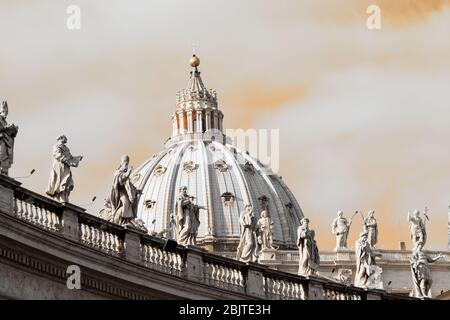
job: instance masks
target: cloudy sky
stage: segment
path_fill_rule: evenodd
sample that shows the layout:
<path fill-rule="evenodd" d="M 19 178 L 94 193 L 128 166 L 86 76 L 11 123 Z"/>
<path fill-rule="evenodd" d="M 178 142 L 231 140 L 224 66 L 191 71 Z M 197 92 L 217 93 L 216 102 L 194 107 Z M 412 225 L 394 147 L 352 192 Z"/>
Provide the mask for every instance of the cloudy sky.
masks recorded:
<path fill-rule="evenodd" d="M 10 176 L 22 176 L 35 167 L 36 173 L 30 178 L 22 180 L 25 186 L 39 192 L 45 191 L 51 160 L 51 149 L 58 133 L 66 133 L 72 153 L 84 155 L 82 166 L 73 170 L 76 188 L 70 199 L 76 204 L 86 204 L 95 194 L 99 199 L 88 211 L 97 212 L 108 192 L 113 172 L 124 153 L 129 154 L 135 167 L 161 149 L 171 130 L 170 116 L 175 109 L 175 93 L 186 85 L 189 69 L 187 62 L 192 52 L 192 41 L 196 42 L 204 83 L 218 91 L 220 107 L 225 115 L 225 126 L 229 128 L 280 128 L 280 174 L 291 188 L 316 231 L 320 249 L 333 249 L 334 241 L 329 229 L 336 212 L 341 208 L 349 216 L 353 211 L 375 209 L 380 224 L 381 248 L 396 248 L 402 239 L 410 246 L 406 216 L 408 209 L 430 207 L 429 248 L 442 250 L 447 244 L 447 217 L 450 195 L 450 1 L 427 0 L 227 1 L 166 1 L 61 0 L 11 1 L 1 0 L 0 5 L 0 98 L 7 99 L 10 107 L 9 121 L 19 125 L 14 164 Z M 380 5 L 382 17 L 381 30 L 368 30 L 366 8 L 372 4 Z M 81 8 L 81 30 L 67 29 L 67 7 L 73 4 Z M 349 238 L 352 244 L 360 228 L 359 219 Z"/>

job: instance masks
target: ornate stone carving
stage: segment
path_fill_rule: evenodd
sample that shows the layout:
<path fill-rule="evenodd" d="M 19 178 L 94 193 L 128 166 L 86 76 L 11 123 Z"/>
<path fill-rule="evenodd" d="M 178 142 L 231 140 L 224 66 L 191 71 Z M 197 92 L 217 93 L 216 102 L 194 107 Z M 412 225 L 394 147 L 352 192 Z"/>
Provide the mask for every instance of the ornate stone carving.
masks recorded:
<path fill-rule="evenodd" d="M 426 227 L 426 218 L 428 221 L 427 208 L 425 208 L 424 217 L 420 217 L 420 211 L 416 209 L 413 214 L 409 211 L 407 217 L 409 224 L 410 236 L 413 243 L 413 250 L 420 249 L 424 247 L 426 243 L 427 238 Z"/>
<path fill-rule="evenodd" d="M 337 280 L 341 283 L 347 285 L 351 285 L 352 277 L 352 270 L 350 269 L 344 269 L 340 268 L 339 270 L 338 268 Z"/>
<path fill-rule="evenodd" d="M 184 163 L 183 166 L 184 171 L 188 173 L 191 173 L 196 170 L 198 166 L 197 165 L 195 162 L 191 161 L 188 161 Z"/>
<path fill-rule="evenodd" d="M 139 181 L 141 177 L 141 174 L 140 173 L 136 173 L 132 175 L 131 180 L 134 185 L 136 185 Z"/>
<path fill-rule="evenodd" d="M 273 244 L 273 233 L 274 223 L 269 216 L 268 217 L 267 211 L 263 210 L 257 223 L 258 244 L 261 246 L 261 250 L 269 249 L 273 249 L 272 242 Z"/>
<path fill-rule="evenodd" d="M 13 124 L 8 124 L 6 120 L 8 113 L 8 106 L 7 101 L 3 101 L 0 110 L 0 174 L 8 175 L 9 170 L 13 162 L 14 144 L 14 140 L 16 136 L 18 131 L 18 127 Z"/>
<path fill-rule="evenodd" d="M 309 228 L 309 218 L 303 218 L 300 225 L 297 230 L 297 245 L 299 249 L 299 265 L 298 274 L 304 276 L 312 275 L 316 274 L 319 268 L 320 262 L 320 257 L 318 248 L 315 239 L 315 231 Z"/>
<path fill-rule="evenodd" d="M 413 293 L 414 297 L 421 298 L 431 298 L 431 290 L 432 280 L 430 271 L 429 267 L 429 263 L 433 263 L 444 257 L 440 254 L 433 258 L 429 255 L 422 251 L 422 249 L 419 245 L 413 252 L 410 260 L 414 289 Z"/>
<path fill-rule="evenodd" d="M 355 213 L 350 220 L 349 220 L 343 216 L 343 211 L 338 211 L 337 216 L 334 220 L 331 229 L 332 229 L 332 233 L 336 236 L 336 246 L 335 250 L 337 251 L 338 249 L 347 248 L 347 241 L 348 235 L 352 221 L 353 217 L 359 212 L 357 210 Z"/>
<path fill-rule="evenodd" d="M 107 221 L 113 221 L 113 214 L 111 204 L 111 202 L 109 198 L 105 198 L 107 199 L 104 199 L 104 206 L 98 213 L 98 217 Z"/>
<path fill-rule="evenodd" d="M 153 170 L 155 176 L 160 176 L 164 174 L 166 172 L 167 168 L 160 164 L 158 164 L 154 170 L 154 172 Z"/>
<path fill-rule="evenodd" d="M 228 164 L 224 161 L 226 160 L 217 160 L 214 164 L 214 168 L 220 171 L 221 172 L 226 172 L 228 169 Z"/>
<path fill-rule="evenodd" d="M 355 280 L 354 284 L 358 287 L 373 289 L 379 286 L 378 284 L 380 277 L 381 273 L 381 269 L 377 268 L 375 260 L 377 256 L 382 256 L 379 254 L 375 254 L 372 249 L 368 241 L 368 232 L 361 232 L 359 239 L 355 243 L 355 251 L 356 265 Z"/>
<path fill-rule="evenodd" d="M 238 244 L 236 259 L 240 261 L 247 262 L 255 262 L 257 259 L 256 251 L 257 247 L 256 238 L 256 222 L 252 205 L 246 205 L 245 211 L 241 213 L 239 221 L 241 226 L 241 235 L 239 245 Z"/>
<path fill-rule="evenodd" d="M 229 205 L 233 203 L 235 199 L 235 196 L 230 192 L 226 192 L 222 194 L 221 197 L 225 205 Z"/>
<path fill-rule="evenodd" d="M 58 201 L 63 202 L 69 202 L 69 196 L 74 187 L 74 184 L 70 167 L 77 167 L 82 159 L 82 156 L 72 156 L 69 149 L 66 145 L 68 138 L 64 135 L 57 136 L 57 144 L 53 148 L 53 154 L 52 169 L 50 175 L 49 182 L 46 190 L 46 194 Z"/>
<path fill-rule="evenodd" d="M 187 194 L 187 187 L 184 186 L 180 188 L 180 192 L 175 206 L 175 212 L 174 216 L 177 233 L 177 242 L 183 245 L 196 245 L 196 239 L 200 223 L 199 216 L 199 211 L 200 207 L 193 202 L 194 197 Z"/>

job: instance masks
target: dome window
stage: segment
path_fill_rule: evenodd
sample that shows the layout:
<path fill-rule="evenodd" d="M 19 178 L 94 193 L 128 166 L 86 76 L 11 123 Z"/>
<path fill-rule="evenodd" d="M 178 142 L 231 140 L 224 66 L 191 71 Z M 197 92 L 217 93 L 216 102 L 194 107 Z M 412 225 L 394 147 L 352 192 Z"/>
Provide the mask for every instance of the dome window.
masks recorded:
<path fill-rule="evenodd" d="M 268 206 L 269 198 L 267 196 L 263 195 L 257 199 L 260 201 L 260 205 L 262 210 L 268 210 Z"/>
<path fill-rule="evenodd" d="M 220 171 L 221 172 L 226 172 L 228 170 L 228 166 L 226 162 L 223 160 L 219 160 L 215 162 L 214 167 L 216 169 Z"/>
<path fill-rule="evenodd" d="M 163 166 L 160 164 L 155 168 L 154 173 L 156 176 L 160 176 L 166 172 L 167 168 Z"/>
<path fill-rule="evenodd" d="M 157 201 L 149 200 L 145 200 L 144 203 L 145 208 L 149 209 L 153 208 L 156 202 Z"/>
<path fill-rule="evenodd" d="M 198 166 L 197 165 L 195 162 L 191 161 L 188 161 L 184 163 L 183 166 L 184 171 L 187 171 L 185 172 L 190 173 L 196 170 Z"/>
<path fill-rule="evenodd" d="M 248 161 L 247 160 L 244 166 L 244 169 L 245 171 L 250 173 L 253 174 L 255 173 L 255 169 L 252 163 Z"/>
<path fill-rule="evenodd" d="M 233 203 L 235 198 L 235 196 L 230 192 L 226 192 L 222 194 L 221 197 L 225 205 L 229 205 Z"/>

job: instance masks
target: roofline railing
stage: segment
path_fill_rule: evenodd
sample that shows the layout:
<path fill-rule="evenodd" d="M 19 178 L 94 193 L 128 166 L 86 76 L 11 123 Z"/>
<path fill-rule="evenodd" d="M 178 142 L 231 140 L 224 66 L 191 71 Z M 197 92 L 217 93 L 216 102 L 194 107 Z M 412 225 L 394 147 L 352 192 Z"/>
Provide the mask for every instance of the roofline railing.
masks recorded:
<path fill-rule="evenodd" d="M 46 232 L 52 232 L 72 241 L 104 253 L 171 276 L 180 278 L 252 298 L 263 299 L 302 300 L 306 299 L 335 300 L 406 299 L 410 298 L 392 294 L 379 290 L 369 290 L 332 283 L 323 278 L 315 277 L 304 277 L 289 273 L 271 269 L 267 266 L 255 263 L 246 263 L 208 252 L 200 247 L 179 245 L 174 241 L 149 235 L 133 227 L 122 227 L 85 212 L 85 209 L 69 203 L 60 203 L 22 187 L 20 182 L 0 174 L 0 211 L 30 223 Z"/>

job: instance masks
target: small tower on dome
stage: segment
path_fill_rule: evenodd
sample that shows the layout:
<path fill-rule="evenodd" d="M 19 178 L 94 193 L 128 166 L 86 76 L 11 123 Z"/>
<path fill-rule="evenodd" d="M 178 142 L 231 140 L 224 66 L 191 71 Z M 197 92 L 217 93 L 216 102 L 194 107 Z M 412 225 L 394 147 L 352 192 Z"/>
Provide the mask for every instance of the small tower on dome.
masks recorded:
<path fill-rule="evenodd" d="M 194 53 L 188 62 L 192 68 L 187 87 L 176 94 L 176 110 L 172 117 L 172 136 L 201 134 L 209 130 L 215 129 L 223 133 L 223 114 L 218 108 L 217 99 L 217 95 L 215 91 L 211 89 L 207 89 L 202 80 L 201 73 L 197 68 L 200 64 L 200 60 Z"/>

